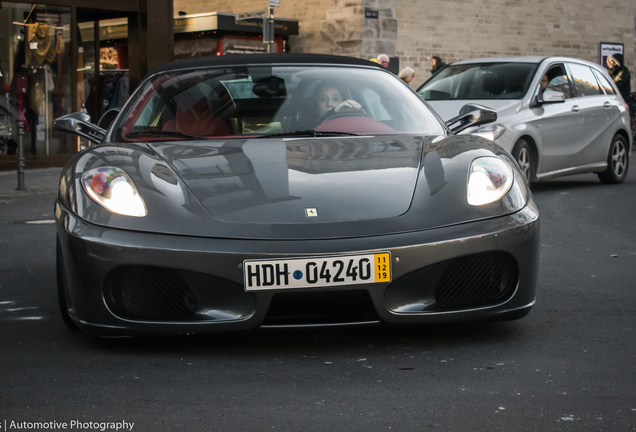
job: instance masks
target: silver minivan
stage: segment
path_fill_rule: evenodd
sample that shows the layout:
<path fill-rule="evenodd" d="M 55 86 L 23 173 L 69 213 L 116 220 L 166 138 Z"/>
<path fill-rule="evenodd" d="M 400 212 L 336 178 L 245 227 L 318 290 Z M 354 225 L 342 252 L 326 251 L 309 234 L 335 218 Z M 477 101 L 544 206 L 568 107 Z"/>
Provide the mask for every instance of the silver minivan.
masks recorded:
<path fill-rule="evenodd" d="M 457 117 L 462 107 L 471 102 L 497 111 L 497 121 L 488 125 L 466 129 L 461 133 L 478 135 L 493 140 L 512 154 L 530 182 L 579 173 L 597 173 L 603 183 L 620 183 L 626 178 L 631 147 L 629 109 L 603 66 L 586 61 L 562 57 L 529 57 L 522 57 L 473 59 L 456 62 L 443 69 L 419 87 L 417 93 L 447 122 Z"/>

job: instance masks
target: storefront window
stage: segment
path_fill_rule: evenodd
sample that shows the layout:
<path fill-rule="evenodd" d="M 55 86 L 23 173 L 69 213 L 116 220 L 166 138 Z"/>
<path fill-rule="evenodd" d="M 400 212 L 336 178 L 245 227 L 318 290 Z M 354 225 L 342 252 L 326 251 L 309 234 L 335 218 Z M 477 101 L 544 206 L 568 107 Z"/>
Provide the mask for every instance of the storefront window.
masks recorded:
<path fill-rule="evenodd" d="M 84 22 L 79 24 L 80 32 L 79 47 L 83 53 L 78 58 L 78 106 L 85 108 L 90 115 L 93 122 L 97 124 L 101 118 L 108 110 L 122 107 L 128 98 L 129 94 L 128 49 L 127 19 L 113 19 L 99 22 L 99 58 L 96 62 L 95 47 L 95 22 Z"/>
<path fill-rule="evenodd" d="M 0 127 L 0 152 L 14 154 L 17 141 L 16 122 L 20 121 L 24 125 L 25 133 L 23 139 L 25 155 L 48 155 L 69 154 L 73 152 L 72 139 L 52 130 L 52 123 L 54 119 L 71 111 L 72 104 L 71 95 L 70 26 L 71 16 L 69 7 L 47 6 L 22 3 L 3 2 L 0 12 L 0 68 L 8 83 L 8 92 L 3 93 L 0 99 L 0 105 L 8 112 L 10 131 L 3 134 Z"/>

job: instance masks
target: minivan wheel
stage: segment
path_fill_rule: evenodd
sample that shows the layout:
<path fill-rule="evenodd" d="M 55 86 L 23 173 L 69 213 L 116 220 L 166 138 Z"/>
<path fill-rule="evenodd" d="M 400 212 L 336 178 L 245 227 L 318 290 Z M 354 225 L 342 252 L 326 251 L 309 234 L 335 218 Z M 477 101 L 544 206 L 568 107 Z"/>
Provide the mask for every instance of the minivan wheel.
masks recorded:
<path fill-rule="evenodd" d="M 615 135 L 610 146 L 607 161 L 608 165 L 606 170 L 598 174 L 600 181 L 607 184 L 617 184 L 623 182 L 627 175 L 629 160 L 627 144 L 626 139 L 620 135 Z"/>
<path fill-rule="evenodd" d="M 533 155 L 529 144 L 524 139 L 520 139 L 517 143 L 512 153 L 512 155 L 517 162 L 523 173 L 528 184 L 532 183 L 535 177 L 536 167 Z"/>
<path fill-rule="evenodd" d="M 57 286 L 59 305 L 62 319 L 65 325 L 70 329 L 77 329 L 76 325 L 73 321 L 69 314 L 68 308 L 67 295 L 63 257 L 60 242 L 58 237 L 57 242 L 56 266 L 57 280 Z"/>

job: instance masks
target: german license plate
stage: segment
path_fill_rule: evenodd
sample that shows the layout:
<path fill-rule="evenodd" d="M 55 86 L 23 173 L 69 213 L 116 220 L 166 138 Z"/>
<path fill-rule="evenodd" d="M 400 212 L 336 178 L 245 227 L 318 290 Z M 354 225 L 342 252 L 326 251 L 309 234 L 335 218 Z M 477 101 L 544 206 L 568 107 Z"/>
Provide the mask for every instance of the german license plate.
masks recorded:
<path fill-rule="evenodd" d="M 391 257 L 389 251 L 371 254 L 362 254 L 322 257 L 270 260 L 246 260 L 243 264 L 245 290 L 250 291 L 297 288 L 324 287 L 376 283 L 385 283 L 391 281 Z"/>

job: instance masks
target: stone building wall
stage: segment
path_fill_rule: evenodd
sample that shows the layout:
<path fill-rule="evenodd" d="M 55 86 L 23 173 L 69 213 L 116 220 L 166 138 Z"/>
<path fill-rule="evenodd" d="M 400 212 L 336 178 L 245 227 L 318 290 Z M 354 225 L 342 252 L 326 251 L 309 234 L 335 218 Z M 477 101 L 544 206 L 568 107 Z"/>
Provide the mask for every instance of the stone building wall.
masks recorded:
<path fill-rule="evenodd" d="M 618 42 L 624 44 L 626 65 L 634 72 L 636 48 L 635 38 L 636 0 L 504 0 L 280 0 L 281 7 L 274 8 L 276 16 L 299 20 L 299 36 L 290 38 L 291 52 L 322 53 L 372 58 L 381 53 L 400 57 L 400 68 L 411 66 L 416 72 L 412 87 L 416 87 L 430 76 L 430 57 L 440 55 L 447 63 L 461 59 L 490 56 L 555 55 L 569 56 L 598 62 L 600 42 Z M 184 11 L 190 14 L 218 11 L 236 13 L 267 9 L 267 0 L 174 0 L 174 12 Z M 378 18 L 365 18 L 365 8 L 378 12 Z"/>
<path fill-rule="evenodd" d="M 275 7 L 275 16 L 299 20 L 299 36 L 293 36 L 289 38 L 291 52 L 331 54 L 332 50 L 330 41 L 323 39 L 321 32 L 321 22 L 326 19 L 327 12 L 332 6 L 333 0 L 280 0 L 281 7 Z M 244 0 L 240 1 L 222 0 L 174 0 L 174 8 L 175 14 L 182 10 L 188 14 L 196 14 L 210 12 L 242 13 L 268 9 L 268 0 Z"/>
<path fill-rule="evenodd" d="M 321 22 L 321 31 L 323 39 L 331 43 L 331 54 L 346 55 L 365 58 L 375 58 L 382 52 L 392 57 L 395 56 L 398 33 L 398 23 L 394 13 L 400 0 L 331 0 L 331 7 L 327 10 L 326 19 Z M 365 9 L 371 9 L 378 14 L 377 18 L 365 18 Z"/>
<path fill-rule="evenodd" d="M 333 54 L 369 58 L 375 57 L 382 52 L 395 57 L 396 45 L 398 37 L 398 23 L 395 17 L 395 13 L 399 0 L 280 0 L 281 7 L 275 7 L 275 16 L 299 20 L 299 37 L 290 37 L 289 41 L 292 52 Z M 174 0 L 174 8 L 175 14 L 181 11 L 191 14 L 214 12 L 241 13 L 266 9 L 268 4 L 266 0 L 246 0 L 239 2 L 227 0 Z M 379 19 L 364 19 L 364 10 L 365 6 L 379 11 Z"/>
<path fill-rule="evenodd" d="M 417 72 L 411 87 L 415 87 L 430 76 L 430 57 L 440 55 L 447 63 L 461 59 L 490 56 L 555 55 L 573 57 L 599 62 L 599 42 L 615 42 L 624 44 L 626 65 L 634 71 L 636 2 L 620 0 L 599 0 L 594 2 L 583 0 L 400 0 L 396 13 L 398 23 L 398 37 L 396 53 L 400 58 L 400 67 L 411 66 Z"/>

